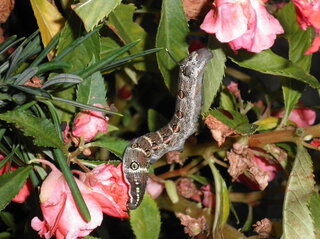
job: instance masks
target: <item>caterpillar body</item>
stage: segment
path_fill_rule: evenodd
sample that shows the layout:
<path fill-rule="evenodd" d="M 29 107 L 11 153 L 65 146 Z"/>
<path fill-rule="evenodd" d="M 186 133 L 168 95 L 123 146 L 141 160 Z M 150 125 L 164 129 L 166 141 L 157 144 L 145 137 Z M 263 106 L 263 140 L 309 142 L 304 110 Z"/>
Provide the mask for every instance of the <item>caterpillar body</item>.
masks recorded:
<path fill-rule="evenodd" d="M 193 52 L 184 59 L 179 65 L 180 69 L 178 85 L 178 90 L 176 100 L 175 113 L 167 125 L 156 131 L 148 133 L 134 140 L 126 149 L 123 156 L 123 169 L 125 181 L 129 186 L 129 195 L 128 208 L 132 210 L 139 206 L 143 198 L 148 177 L 148 173 L 149 165 L 161 158 L 165 153 L 173 151 L 182 151 L 186 139 L 196 131 L 198 126 L 198 117 L 201 109 L 202 97 L 202 82 L 205 66 L 212 57 L 212 53 L 207 49 L 203 48 Z"/>

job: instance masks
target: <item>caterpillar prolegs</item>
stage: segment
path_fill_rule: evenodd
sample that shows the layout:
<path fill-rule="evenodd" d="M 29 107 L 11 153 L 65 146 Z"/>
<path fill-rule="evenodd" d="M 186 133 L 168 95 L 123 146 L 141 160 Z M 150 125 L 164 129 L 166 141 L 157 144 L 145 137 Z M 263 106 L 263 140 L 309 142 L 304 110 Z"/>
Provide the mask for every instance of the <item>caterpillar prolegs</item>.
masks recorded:
<path fill-rule="evenodd" d="M 143 198 L 148 177 L 148 171 L 149 165 L 161 158 L 165 153 L 173 151 L 182 151 L 186 139 L 196 131 L 198 126 L 198 116 L 200 112 L 202 99 L 202 82 L 204 70 L 207 63 L 212 57 L 212 53 L 207 49 L 203 48 L 193 52 L 182 61 L 179 65 L 180 69 L 178 85 L 178 90 L 176 100 L 175 113 L 167 125 L 156 131 L 148 133 L 136 139 L 127 147 L 123 156 L 123 170 L 125 179 L 129 186 L 129 196 L 128 209 L 136 209 L 140 204 Z"/>

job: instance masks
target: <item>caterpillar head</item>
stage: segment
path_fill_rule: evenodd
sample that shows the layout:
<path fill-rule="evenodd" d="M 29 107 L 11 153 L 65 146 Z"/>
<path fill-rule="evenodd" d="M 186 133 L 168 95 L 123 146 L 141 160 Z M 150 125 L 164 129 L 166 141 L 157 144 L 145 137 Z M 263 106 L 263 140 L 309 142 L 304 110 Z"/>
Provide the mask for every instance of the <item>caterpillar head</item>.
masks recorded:
<path fill-rule="evenodd" d="M 128 146 L 123 157 L 123 167 L 124 177 L 126 182 L 129 186 L 129 200 L 127 205 L 130 210 L 137 208 L 140 204 L 143 198 L 148 177 L 148 172 L 149 164 L 147 160 L 147 156 L 145 154 L 142 149 L 136 148 L 132 148 L 132 146 Z"/>

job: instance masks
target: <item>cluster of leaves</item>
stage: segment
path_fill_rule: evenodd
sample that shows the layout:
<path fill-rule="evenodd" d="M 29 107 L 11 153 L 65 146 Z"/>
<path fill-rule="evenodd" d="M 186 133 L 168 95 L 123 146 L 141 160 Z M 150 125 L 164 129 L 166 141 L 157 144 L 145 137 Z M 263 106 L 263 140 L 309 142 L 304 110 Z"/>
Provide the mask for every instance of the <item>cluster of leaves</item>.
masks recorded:
<path fill-rule="evenodd" d="M 187 36 L 191 34 L 181 1 L 162 0 L 159 25 L 151 23 L 143 11 L 151 10 L 146 8 L 137 9 L 134 4 L 124 4 L 119 1 L 85 0 L 73 5 L 71 13 L 65 1 L 61 1 L 61 9 L 69 18 L 65 19 L 56 7 L 44 0 L 30 0 L 39 30 L 26 39 L 9 38 L 0 45 L 1 62 L 0 69 L 0 108 L 0 140 L 0 150 L 7 156 L 0 163 L 0 168 L 11 161 L 21 166 L 18 170 L 0 176 L 0 210 L 4 210 L 29 176 L 35 188 L 41 184 L 47 173 L 39 166 L 31 167 L 27 162 L 40 157 L 45 157 L 58 164 L 68 183 L 83 217 L 90 221 L 90 214 L 74 181 L 68 162 L 71 149 L 63 143 L 61 121 L 71 122 L 78 109 L 90 109 L 102 111 L 111 116 L 108 135 L 99 135 L 96 140 L 81 146 L 89 148 L 105 148 L 111 153 L 108 159 L 121 158 L 127 143 L 124 138 L 131 139 L 133 134 L 138 136 L 147 131 L 153 131 L 162 126 L 170 116 L 169 104 L 163 110 L 159 105 L 169 96 L 169 92 L 175 92 L 177 83 L 176 64 L 163 49 L 167 49 L 178 61 L 188 55 Z M 295 21 L 295 12 L 292 4 L 288 4 L 276 14 L 285 30 L 284 38 L 288 41 L 288 59 L 268 50 L 255 54 L 244 52 L 232 53 L 210 36 L 207 45 L 214 55 L 207 67 L 204 79 L 202 112 L 206 115 L 212 115 L 241 135 L 239 139 L 249 137 L 249 146 L 262 146 L 254 143 L 255 135 L 262 138 L 262 144 L 285 142 L 280 139 L 263 141 L 264 131 L 275 132 L 275 127 L 280 128 L 285 125 L 290 114 L 300 98 L 305 87 L 320 88 L 319 81 L 310 74 L 311 57 L 303 54 L 309 46 L 312 39 L 312 30 L 302 31 Z M 137 238 L 158 238 L 160 234 L 160 215 L 159 208 L 176 213 L 185 213 L 196 218 L 204 215 L 209 225 L 208 231 L 213 235 L 221 235 L 227 238 L 245 238 L 244 234 L 227 224 L 230 212 L 234 210 L 232 202 L 252 203 L 246 193 L 240 194 L 228 189 L 230 178 L 225 176 L 226 170 L 217 166 L 213 162 L 225 165 L 221 160 L 233 144 L 233 138 L 220 147 L 207 137 L 204 129 L 200 134 L 206 142 L 187 144 L 181 156 L 187 159 L 183 166 L 175 165 L 168 170 L 167 162 L 163 159 L 154 164 L 152 169 L 165 185 L 166 191 L 155 201 L 147 196 L 138 209 L 130 213 L 131 226 Z M 283 169 L 290 176 L 282 178 L 287 184 L 283 207 L 282 238 L 299 238 L 304 235 L 311 239 L 319 237 L 319 196 L 315 189 L 316 183 L 313 177 L 313 162 L 307 150 L 301 143 L 303 136 L 292 133 L 290 141 L 296 143 L 297 148 L 288 143 L 280 146 L 288 152 L 293 163 Z M 261 92 L 268 101 L 275 101 L 282 97 L 285 111 L 282 121 L 271 124 L 267 120 L 253 125 L 251 120 L 246 114 L 253 106 L 250 102 L 237 102 L 234 96 L 228 93 L 222 83 L 225 74 L 230 75 L 241 81 L 226 65 L 227 59 L 239 66 L 265 74 L 278 76 L 283 89 L 274 97 L 263 88 Z M 177 192 L 174 180 L 181 177 L 189 177 L 201 185 L 211 184 L 216 194 L 214 212 L 180 196 Z M 96 154 L 96 158 L 81 156 L 81 162 L 89 167 L 101 163 L 104 158 Z M 118 113 L 91 106 L 96 103 L 106 106 L 106 95 L 110 104 L 114 103 L 118 109 Z M 121 99 L 120 91 L 123 87 L 137 93 L 129 100 Z M 41 88 L 25 86 L 33 76 L 41 80 Z M 218 110 L 212 110 L 214 98 L 218 106 L 229 112 L 233 119 L 228 118 Z M 257 79 L 249 78 L 253 90 L 263 87 Z M 158 27 L 156 35 L 147 32 L 140 26 Z M 252 219 L 250 212 L 242 231 L 246 230 Z M 6 213 L 1 212 L 2 221 L 11 221 Z M 145 114 L 148 122 L 148 130 L 143 126 Z M 320 137 L 313 130 L 306 131 L 314 137 Z M 258 191 L 256 201 L 262 199 L 264 194 Z M 14 52 L 8 55 L 7 50 L 13 47 Z M 210 168 L 210 174 L 201 171 Z M 161 75 L 154 66 L 156 61 Z M 153 94 L 143 95 L 150 90 Z M 262 116 L 256 111 L 256 118 Z M 106 17 L 106 22 L 98 25 Z M 156 5 L 150 1 L 150 7 Z M 148 54 L 157 52 L 156 56 Z M 158 110 L 147 108 L 151 106 Z M 232 217 L 237 218 L 236 212 Z"/>

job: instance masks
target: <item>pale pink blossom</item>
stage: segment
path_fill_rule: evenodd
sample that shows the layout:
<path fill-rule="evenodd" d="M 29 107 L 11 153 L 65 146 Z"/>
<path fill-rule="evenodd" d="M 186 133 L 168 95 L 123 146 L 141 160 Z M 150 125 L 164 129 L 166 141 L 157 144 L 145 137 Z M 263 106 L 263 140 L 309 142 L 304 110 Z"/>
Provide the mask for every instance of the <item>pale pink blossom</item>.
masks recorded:
<path fill-rule="evenodd" d="M 101 164 L 94 168 L 91 172 L 84 174 L 80 174 L 80 180 L 87 186 L 90 191 L 90 195 L 96 200 L 101 207 L 104 213 L 114 217 L 124 218 L 128 218 L 127 208 L 128 194 L 128 185 L 125 183 L 122 172 L 122 164 L 120 164 L 116 167 L 113 165 Z"/>
<path fill-rule="evenodd" d="M 146 189 L 146 192 L 154 199 L 158 198 L 161 194 L 163 191 L 164 185 L 161 183 L 155 181 L 150 178 L 148 178 Z"/>
<path fill-rule="evenodd" d="M 37 217 L 32 219 L 31 224 L 32 228 L 37 231 L 41 237 L 48 239 L 54 236 L 58 239 L 75 239 L 80 237 L 84 237 L 90 234 L 90 232 L 102 223 L 102 210 L 100 206 L 92 196 L 86 185 L 79 180 L 75 179 L 78 186 L 91 215 L 91 221 L 89 222 L 85 221 L 81 215 L 74 200 L 68 185 L 62 173 L 52 164 L 43 160 L 41 162 L 45 163 L 50 166 L 52 170 L 42 184 L 40 191 L 40 205 L 43 216 L 43 222 Z"/>
<path fill-rule="evenodd" d="M 84 110 L 77 114 L 77 116 L 75 117 L 73 126 L 72 131 L 72 136 L 76 137 L 81 138 L 81 137 L 87 142 L 91 141 L 99 132 L 105 133 L 107 132 L 108 124 L 108 117 L 105 117 L 102 112 L 91 110 Z M 93 105 L 102 108 L 102 106 L 98 104 Z"/>
<path fill-rule="evenodd" d="M 17 195 L 13 198 L 10 200 L 17 203 L 21 203 L 25 202 L 25 201 L 30 194 L 32 189 L 33 189 L 32 184 L 29 178 L 28 178 L 26 182 L 24 183 L 22 187 L 19 191 Z M 0 175 L 1 175 L 5 173 L 13 171 L 19 168 L 16 164 L 8 162 L 0 169 Z M 4 155 L 0 154 L 0 161 L 2 161 L 5 157 Z"/>
<path fill-rule="evenodd" d="M 297 17 L 297 21 L 302 29 L 305 30 L 309 27 L 313 27 L 315 31 L 316 35 L 311 46 L 305 53 L 306 54 L 310 54 L 318 51 L 320 47 L 320 0 L 293 0 L 294 5 L 296 10 Z"/>
<path fill-rule="evenodd" d="M 221 42 L 227 42 L 234 51 L 243 48 L 251 52 L 260 52 L 271 47 L 274 43 L 277 34 L 282 34 L 284 31 L 278 20 L 271 15 L 267 10 L 262 0 L 216 0 L 213 4 L 213 8 L 209 11 L 200 27 L 204 31 L 211 34 L 216 34 L 217 39 Z"/>
<path fill-rule="evenodd" d="M 313 125 L 316 119 L 316 114 L 315 110 L 312 109 L 307 107 L 299 107 L 301 108 L 296 108 L 292 110 L 288 118 L 291 121 L 295 123 L 299 127 L 305 128 L 306 127 Z M 282 118 L 284 114 L 284 109 L 282 109 L 273 116 Z"/>

